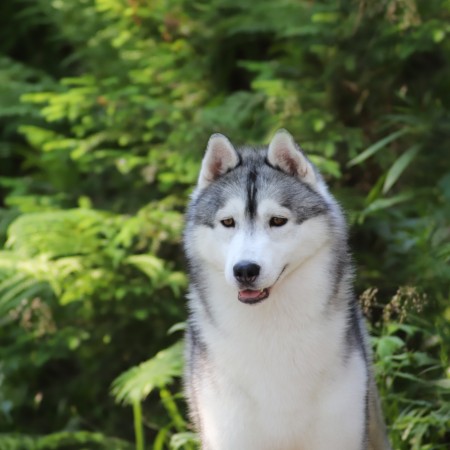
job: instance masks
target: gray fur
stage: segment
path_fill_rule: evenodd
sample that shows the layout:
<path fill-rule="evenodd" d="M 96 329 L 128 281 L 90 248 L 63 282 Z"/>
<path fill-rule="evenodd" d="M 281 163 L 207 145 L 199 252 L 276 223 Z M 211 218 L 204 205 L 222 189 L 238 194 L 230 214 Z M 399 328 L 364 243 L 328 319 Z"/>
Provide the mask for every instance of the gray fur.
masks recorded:
<path fill-rule="evenodd" d="M 326 213 L 330 208 L 326 201 L 308 185 L 272 166 L 267 160 L 267 148 L 256 149 L 249 147 L 245 147 L 238 150 L 241 162 L 234 168 L 219 178 L 200 192 L 190 204 L 187 215 L 188 226 L 200 225 L 213 226 L 213 219 L 216 213 L 224 204 L 231 195 L 246 195 L 248 215 L 252 216 L 255 205 L 262 196 L 272 198 L 287 208 L 295 212 L 298 224 L 317 215 Z"/>

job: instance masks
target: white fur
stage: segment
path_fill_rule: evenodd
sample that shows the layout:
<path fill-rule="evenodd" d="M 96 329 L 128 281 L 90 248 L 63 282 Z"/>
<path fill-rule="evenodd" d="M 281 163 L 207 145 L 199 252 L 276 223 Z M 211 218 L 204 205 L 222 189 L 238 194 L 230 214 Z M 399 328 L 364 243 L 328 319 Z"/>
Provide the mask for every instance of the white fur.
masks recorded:
<path fill-rule="evenodd" d="M 344 359 L 346 316 L 344 309 L 326 312 L 332 287 L 330 280 L 332 253 L 327 222 L 320 216 L 310 219 L 299 225 L 294 223 L 289 211 L 270 200 L 263 200 L 258 207 L 256 224 L 253 228 L 245 221 L 243 201 L 234 197 L 217 214 L 216 221 L 232 216 L 236 223 L 235 228 L 215 227 L 197 227 L 193 232 L 190 249 L 206 263 L 206 293 L 213 317 L 221 319 L 213 324 L 198 301 L 190 303 L 208 349 L 207 375 L 196 388 L 197 402 L 202 422 L 202 438 L 208 450 L 361 450 L 364 428 L 367 369 L 362 357 L 356 350 Z M 242 259 L 254 261 L 261 266 L 258 288 L 271 287 L 270 297 L 255 306 L 238 302 L 238 288 L 232 272 L 233 265 Z M 274 216 L 287 217 L 288 223 L 281 227 L 268 227 L 269 219 Z M 195 289 L 190 295 L 196 297 Z"/>

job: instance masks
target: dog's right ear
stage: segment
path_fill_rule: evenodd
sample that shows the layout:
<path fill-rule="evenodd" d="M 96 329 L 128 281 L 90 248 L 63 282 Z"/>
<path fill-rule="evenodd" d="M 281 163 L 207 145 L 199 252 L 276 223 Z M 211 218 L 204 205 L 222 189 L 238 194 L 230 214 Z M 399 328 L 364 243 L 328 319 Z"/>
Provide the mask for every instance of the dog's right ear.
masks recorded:
<path fill-rule="evenodd" d="M 216 133 L 211 136 L 208 143 L 205 155 L 203 159 L 200 173 L 198 181 L 198 186 L 201 190 L 206 187 L 211 183 L 235 167 L 239 164 L 239 156 L 231 143 L 223 134 Z"/>

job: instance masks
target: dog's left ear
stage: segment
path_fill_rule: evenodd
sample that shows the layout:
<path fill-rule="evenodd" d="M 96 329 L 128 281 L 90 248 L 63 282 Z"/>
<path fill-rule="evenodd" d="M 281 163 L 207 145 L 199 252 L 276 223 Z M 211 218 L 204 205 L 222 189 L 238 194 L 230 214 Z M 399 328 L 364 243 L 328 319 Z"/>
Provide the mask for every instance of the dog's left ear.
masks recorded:
<path fill-rule="evenodd" d="M 278 131 L 277 131 L 269 145 L 268 154 L 268 160 L 270 164 L 288 174 L 299 178 L 314 187 L 317 183 L 317 178 L 313 167 L 294 140 L 290 133 L 283 129 Z"/>
<path fill-rule="evenodd" d="M 198 186 L 201 190 L 206 187 L 211 183 L 238 165 L 240 160 L 238 155 L 235 149 L 229 140 L 223 134 L 216 133 L 211 136 L 208 143 L 205 155 L 203 159 L 200 173 L 198 181 Z"/>

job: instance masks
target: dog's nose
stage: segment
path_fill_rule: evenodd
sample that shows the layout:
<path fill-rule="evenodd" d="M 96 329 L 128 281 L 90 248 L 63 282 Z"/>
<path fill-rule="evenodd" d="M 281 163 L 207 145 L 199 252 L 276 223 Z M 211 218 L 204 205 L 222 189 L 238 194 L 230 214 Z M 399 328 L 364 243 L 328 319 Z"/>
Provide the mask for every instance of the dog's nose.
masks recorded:
<path fill-rule="evenodd" d="M 260 267 L 258 264 L 248 261 L 242 261 L 234 265 L 233 270 L 234 275 L 237 280 L 242 283 L 250 283 L 256 280 L 260 272 Z"/>

